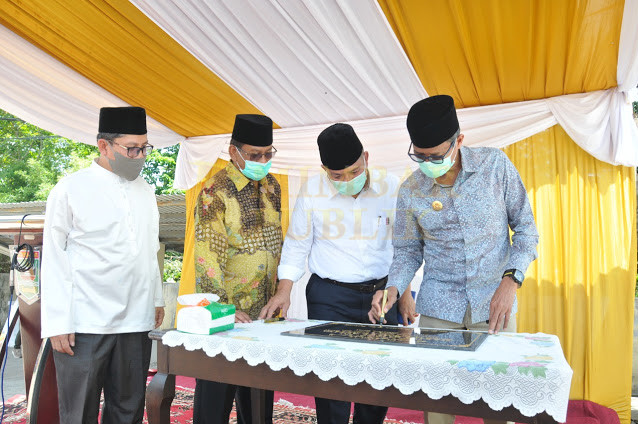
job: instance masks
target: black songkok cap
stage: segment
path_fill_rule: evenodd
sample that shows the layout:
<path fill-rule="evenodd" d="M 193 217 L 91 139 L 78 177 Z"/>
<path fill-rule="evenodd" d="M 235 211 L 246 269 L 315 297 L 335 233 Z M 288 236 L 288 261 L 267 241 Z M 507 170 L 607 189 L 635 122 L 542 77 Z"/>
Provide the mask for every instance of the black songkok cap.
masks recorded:
<path fill-rule="evenodd" d="M 257 114 L 238 114 L 236 116 L 232 135 L 232 139 L 238 142 L 253 146 L 264 147 L 272 145 L 273 141 L 273 122 L 269 117 Z"/>
<path fill-rule="evenodd" d="M 447 95 L 437 95 L 422 100 L 416 103 L 411 107 L 407 117 L 407 128 L 412 142 L 416 147 L 423 148 L 430 148 L 435 147 L 450 139 L 459 129 L 459 124 L 453 99 Z"/>
<path fill-rule="evenodd" d="M 332 170 L 342 170 L 354 164 L 360 157 L 363 152 L 363 146 L 351 125 L 340 123 L 336 123 L 325 129 L 319 135 L 317 141 L 323 165 Z"/>
<path fill-rule="evenodd" d="M 100 111 L 98 132 L 103 133 L 125 134 L 142 135 L 147 133 L 146 118 L 145 109 L 140 107 L 102 107 Z"/>

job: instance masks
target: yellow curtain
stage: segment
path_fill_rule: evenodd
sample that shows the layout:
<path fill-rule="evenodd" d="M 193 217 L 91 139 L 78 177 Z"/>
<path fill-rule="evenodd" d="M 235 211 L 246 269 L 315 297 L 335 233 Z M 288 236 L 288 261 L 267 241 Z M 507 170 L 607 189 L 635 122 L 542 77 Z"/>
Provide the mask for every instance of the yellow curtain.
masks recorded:
<path fill-rule="evenodd" d="M 182 274 L 180 283 L 179 294 L 195 293 L 194 241 L 194 212 L 198 196 L 206 180 L 226 166 L 228 162 L 224 160 L 219 159 L 212 167 L 208 173 L 198 184 L 186 191 L 186 225 Z M 281 192 L 281 196 L 282 228 L 285 235 L 289 221 L 289 210 L 288 179 L 287 175 L 277 174 L 272 174 L 280 184 Z"/>
<path fill-rule="evenodd" d="M 574 371 L 570 398 L 590 400 L 615 409 L 624 424 L 630 421 L 630 407 L 633 311 L 636 264 L 635 169 L 612 166 L 598 161 L 577 147 L 561 128 L 557 126 L 505 149 L 519 170 L 529 192 L 540 233 L 539 258 L 529 269 L 526 282 L 520 294 L 519 331 L 540 331 L 559 335 L 567 358 Z M 458 107 L 464 107 L 536 99 L 616 87 L 618 45 L 625 0 L 528 0 L 506 1 L 443 0 L 439 1 L 403 0 L 377 0 L 429 95 L 450 93 Z"/>
<path fill-rule="evenodd" d="M 127 0 L 67 0 L 43 1 L 0 0 L 0 23 L 95 83 L 130 104 L 145 107 L 149 115 L 181 135 L 190 136 L 231 133 L 235 115 L 239 113 L 260 113 L 256 108 L 205 66 Z"/>
<path fill-rule="evenodd" d="M 616 72 L 620 31 L 625 0 L 518 0 L 514 1 L 500 0 L 378 0 L 378 1 L 429 95 L 450 94 L 458 107 L 465 107 L 535 99 L 616 87 Z"/>
<path fill-rule="evenodd" d="M 635 168 L 613 166 L 597 160 L 579 148 L 558 125 L 504 149 L 519 171 L 529 194 L 540 236 L 538 259 L 529 268 L 525 282 L 519 293 L 518 331 L 551 333 L 559 336 L 566 358 L 574 371 L 570 398 L 590 400 L 617 410 L 622 423 L 630 423 L 634 294 L 636 269 L 636 205 Z"/>

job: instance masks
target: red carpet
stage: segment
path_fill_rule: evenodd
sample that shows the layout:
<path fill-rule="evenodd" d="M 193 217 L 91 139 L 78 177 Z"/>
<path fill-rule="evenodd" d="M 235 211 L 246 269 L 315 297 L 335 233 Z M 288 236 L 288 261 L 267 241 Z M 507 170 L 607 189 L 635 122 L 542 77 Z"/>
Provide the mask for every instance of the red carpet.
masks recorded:
<path fill-rule="evenodd" d="M 315 415 L 315 403 L 313 397 L 287 393 L 275 392 L 274 400 L 275 402 L 274 414 L 276 423 L 301 422 L 316 422 Z M 390 408 L 385 421 L 387 423 L 410 423 L 419 424 L 423 423 L 423 415 L 420 411 L 407 410 L 396 408 Z M 194 379 L 185 377 L 178 376 L 176 379 L 176 386 L 180 386 L 184 389 L 193 390 L 195 383 Z M 305 420 L 293 421 L 278 421 L 282 418 L 277 415 L 283 411 L 287 414 L 297 414 L 298 418 L 305 418 Z M 234 409 L 231 418 L 235 417 Z"/>
<path fill-rule="evenodd" d="M 274 424 L 316 423 L 314 404 L 314 398 L 305 396 L 276 392 L 273 419 Z M 176 391 L 171 410 L 171 423 L 180 424 L 192 424 L 192 411 L 194 388 L 194 379 L 178 376 L 176 380 Z M 5 405 L 5 412 L 4 423 L 26 424 L 26 396 L 18 395 L 9 400 Z M 423 423 L 422 414 L 418 412 L 391 408 L 385 423 L 390 424 L 413 424 Z M 231 415 L 230 423 L 236 424 L 236 416 L 234 409 Z"/>
<path fill-rule="evenodd" d="M 306 396 L 285 393 L 275 392 L 274 423 L 279 424 L 310 423 L 316 423 L 314 407 L 314 398 Z M 570 401 L 567 419 L 567 424 L 619 424 L 619 420 L 615 411 L 592 402 L 582 401 Z M 176 392 L 171 409 L 171 423 L 178 424 L 192 424 L 192 411 L 194 388 L 194 379 L 177 376 L 176 381 Z M 26 396 L 17 394 L 5 403 L 5 413 L 3 423 L 26 424 Z M 394 408 L 390 408 L 385 423 L 390 424 L 418 424 L 423 423 L 423 417 L 421 412 Z M 482 424 L 482 419 L 458 416 L 455 424 Z M 230 423 L 236 424 L 236 416 L 234 410 L 231 414 Z"/>

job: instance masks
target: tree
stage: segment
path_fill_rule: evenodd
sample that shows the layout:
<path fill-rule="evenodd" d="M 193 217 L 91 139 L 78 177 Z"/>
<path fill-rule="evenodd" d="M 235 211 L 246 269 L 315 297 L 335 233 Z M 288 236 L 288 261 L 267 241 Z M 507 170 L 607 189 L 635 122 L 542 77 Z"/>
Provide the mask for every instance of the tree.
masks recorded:
<path fill-rule="evenodd" d="M 26 122 L 0 109 L 0 202 L 7 203 L 46 200 L 51 189 L 63 176 L 89 166 L 92 160 L 99 155 L 97 147 L 77 142 L 58 136 Z M 142 174 L 147 181 L 154 186 L 157 194 L 179 192 L 172 188 L 175 170 L 175 165 L 179 146 L 172 146 L 167 148 L 155 150 L 150 154 Z"/>
<path fill-rule="evenodd" d="M 181 191 L 173 188 L 177 157 L 179 150 L 179 144 L 160 149 L 154 150 L 147 157 L 144 169 L 143 168 L 142 175 L 150 185 L 155 185 L 155 194 L 168 194 L 183 193 L 182 189 Z"/>
<path fill-rule="evenodd" d="M 97 148 L 63 138 L 25 122 L 10 114 L 0 110 L 0 202 L 17 202 L 45 200 L 50 190 L 61 177 L 66 174 L 87 165 L 93 157 L 97 156 Z"/>

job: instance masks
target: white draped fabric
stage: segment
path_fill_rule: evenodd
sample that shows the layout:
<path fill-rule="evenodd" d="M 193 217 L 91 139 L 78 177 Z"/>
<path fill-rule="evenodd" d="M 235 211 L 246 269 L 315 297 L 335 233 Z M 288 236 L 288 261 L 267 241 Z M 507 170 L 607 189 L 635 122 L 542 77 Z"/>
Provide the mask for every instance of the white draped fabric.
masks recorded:
<path fill-rule="evenodd" d="M 128 106 L 125 102 L 87 79 L 6 28 L 0 25 L 0 106 L 6 111 L 55 134 L 95 146 L 100 106 Z M 149 142 L 156 147 L 165 147 L 181 142 L 185 138 L 150 117 L 147 121 Z"/>
<path fill-rule="evenodd" d="M 638 165 L 638 130 L 632 116 L 631 105 L 627 100 L 627 96 L 616 88 L 607 90 L 559 97 L 546 100 L 550 109 L 560 125 L 575 142 L 584 150 L 599 160 L 616 165 L 634 166 Z"/>
<path fill-rule="evenodd" d="M 275 142 L 279 152 L 274 161 L 273 171 L 294 176 L 319 165 L 316 143 L 317 134 L 329 124 L 338 121 L 351 121 L 371 155 L 371 163 L 401 175 L 412 165 L 406 156 L 409 140 L 405 127 L 405 114 L 412 103 L 427 95 L 376 1 L 364 0 L 353 2 L 342 0 L 328 0 L 324 2 L 276 0 L 253 2 L 239 2 L 218 0 L 171 2 L 133 1 L 136 5 L 211 69 L 284 128 L 275 132 Z M 630 92 L 638 83 L 638 2 L 629 1 L 625 3 L 617 69 L 618 87 L 607 90 L 532 101 L 464 109 L 458 112 L 468 145 L 487 145 L 503 147 L 559 123 L 584 150 L 601 160 L 616 165 L 638 166 L 638 131 L 631 116 Z M 5 110 L 57 134 L 93 145 L 99 108 L 106 105 L 127 105 L 123 101 L 50 56 L 4 27 L 0 27 L 0 103 Z M 191 188 L 218 157 L 226 157 L 227 134 L 186 139 L 181 148 L 175 182 L 178 188 Z M 157 148 L 182 142 L 184 137 L 149 118 L 149 139 Z"/>
<path fill-rule="evenodd" d="M 137 7 L 224 81 L 282 127 L 289 127 L 405 114 L 413 103 L 427 95 L 376 0 L 335 0 L 313 1 L 268 0 L 256 1 L 215 0 L 185 0 L 178 2 L 160 2 L 149 0 L 131 0 Z"/>
<path fill-rule="evenodd" d="M 630 110 L 622 114 L 615 113 L 621 108 L 630 108 L 623 95 L 614 89 L 529 101 L 461 109 L 457 111 L 467 146 L 482 146 L 503 147 L 533 135 L 557 124 L 561 125 L 580 147 L 600 160 L 619 165 L 638 166 L 638 131 L 632 119 Z M 410 141 L 403 116 L 349 122 L 355 129 L 365 147 L 370 153 L 370 166 L 384 167 L 391 172 L 403 177 L 413 166 L 407 155 Z M 272 172 L 286 174 L 293 178 L 318 169 L 320 162 L 316 141 L 318 134 L 328 125 L 316 125 L 304 127 L 280 129 L 274 131 L 274 144 L 278 151 L 273 161 Z M 230 134 L 211 137 L 200 137 L 186 140 L 181 146 L 175 181 L 176 188 L 187 189 L 195 185 L 207 172 L 218 157 L 228 160 L 227 148 Z M 623 122 L 623 116 L 627 116 L 627 122 Z"/>
<path fill-rule="evenodd" d="M 302 83 L 314 86 L 316 74 L 305 69 L 301 76 L 291 71 L 303 65 L 298 57 L 281 51 L 281 40 L 275 36 L 272 42 L 258 36 L 255 24 L 288 18 L 284 31 L 289 31 L 286 41 L 291 46 L 304 44 L 298 38 L 306 40 L 305 48 L 318 48 L 305 38 L 310 29 L 292 23 L 313 19 L 326 25 L 322 27 L 309 26 L 318 31 L 312 36 L 322 39 L 343 30 L 334 24 L 345 16 L 350 17 L 354 32 L 361 36 L 348 39 L 354 43 L 328 44 L 342 52 L 342 56 L 332 54 L 353 64 L 349 71 L 362 71 L 358 64 L 371 63 L 381 68 L 370 75 L 385 75 L 385 65 L 389 60 L 369 62 L 382 51 L 357 48 L 367 31 L 375 30 L 392 39 L 378 45 L 388 47 L 399 47 L 375 1 L 357 2 L 357 12 L 364 3 L 366 19 L 356 18 L 350 9 L 349 3 L 336 1 L 329 7 L 321 7 L 312 2 L 292 2 L 272 0 L 258 6 L 250 2 L 206 2 L 206 6 L 196 7 L 176 13 L 177 5 L 136 0 L 137 6 L 191 51 L 209 52 L 195 55 L 268 115 L 276 101 L 284 108 L 269 115 L 286 128 L 275 131 L 275 145 L 279 152 L 273 161 L 273 172 L 296 176 L 319 166 L 316 137 L 329 123 L 350 120 L 371 155 L 370 163 L 402 176 L 412 165 L 406 155 L 409 139 L 405 126 L 405 113 L 389 113 L 390 117 L 356 120 L 359 115 L 345 104 L 341 98 L 326 102 L 296 89 Z M 629 91 L 638 85 L 638 2 L 626 2 L 621 33 L 617 71 L 619 87 L 608 90 L 529 101 L 463 109 L 458 112 L 467 145 L 503 147 L 537 133 L 559 123 L 578 145 L 597 159 L 616 165 L 638 166 L 638 131 L 632 117 Z M 202 178 L 218 157 L 228 159 L 226 146 L 230 138 L 229 134 L 185 140 L 180 151 L 175 181 L 176 188 L 189 189 Z M 204 11 L 213 15 L 209 19 L 232 21 L 230 30 L 241 31 L 236 40 L 215 41 L 214 24 L 195 29 L 187 21 L 203 19 Z M 425 93 L 423 89 L 415 90 L 412 84 L 382 86 L 374 80 L 368 88 L 387 89 L 397 98 L 415 100 L 415 93 Z M 259 7 L 259 17 L 242 29 L 233 17 L 251 7 Z M 285 94 L 274 100 L 271 77 L 280 78 L 276 83 L 285 87 Z M 343 81 L 339 68 L 333 67 L 324 75 L 325 80 Z M 245 57 L 239 53 L 229 59 L 228 54 L 249 48 L 256 38 L 260 44 Z M 350 95 L 359 87 L 362 94 L 367 87 L 353 83 L 344 88 L 343 96 Z M 311 113 L 302 123 L 296 120 L 300 113 Z M 269 65 L 272 72 L 266 76 L 254 74 L 266 70 Z M 242 60 L 244 68 L 253 71 L 253 75 L 241 73 Z M 302 109 L 293 110 L 298 100 L 305 104 Z M 412 78 L 415 72 L 402 70 L 406 77 Z M 292 92 L 296 99 L 292 104 L 286 101 Z M 385 115 L 368 111 L 366 116 Z M 401 73 L 392 73 L 394 79 L 398 79 Z M 299 185 L 291 180 L 290 189 Z M 328 13 L 333 18 L 325 20 Z"/>

